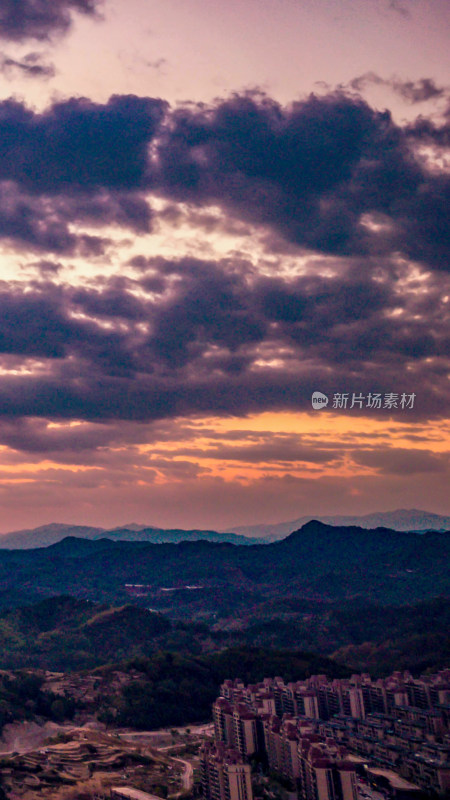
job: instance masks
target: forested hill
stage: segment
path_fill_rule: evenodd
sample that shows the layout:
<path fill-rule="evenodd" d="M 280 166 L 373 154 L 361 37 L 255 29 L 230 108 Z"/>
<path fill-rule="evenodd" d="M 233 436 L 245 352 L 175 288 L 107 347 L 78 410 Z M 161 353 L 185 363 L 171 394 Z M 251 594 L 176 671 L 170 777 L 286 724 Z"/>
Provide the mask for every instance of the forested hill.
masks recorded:
<path fill-rule="evenodd" d="M 129 595 L 129 585 L 145 585 L 149 600 L 146 605 L 166 609 L 194 602 L 212 609 L 217 604 L 250 603 L 264 598 L 302 594 L 305 598 L 330 600 L 364 597 L 383 604 L 409 602 L 449 594 L 450 578 L 448 569 L 450 538 L 449 533 L 412 534 L 381 528 L 370 530 L 353 527 L 333 527 L 313 520 L 283 540 L 269 545 L 240 546 L 205 542 L 182 542 L 178 544 L 156 544 L 103 540 L 93 541 L 69 537 L 50 547 L 31 550 L 0 550 L 0 606 L 18 605 L 44 597 L 63 593 L 96 601 L 123 602 Z"/>

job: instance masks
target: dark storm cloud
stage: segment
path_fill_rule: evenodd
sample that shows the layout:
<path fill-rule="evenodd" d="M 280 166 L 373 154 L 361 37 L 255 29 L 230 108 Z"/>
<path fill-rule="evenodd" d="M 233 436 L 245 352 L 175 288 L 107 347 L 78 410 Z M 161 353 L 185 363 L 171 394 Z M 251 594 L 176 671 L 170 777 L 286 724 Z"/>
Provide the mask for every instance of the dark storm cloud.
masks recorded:
<path fill-rule="evenodd" d="M 6 77 L 12 79 L 19 76 L 23 76 L 29 78 L 39 78 L 47 79 L 55 75 L 55 69 L 52 64 L 44 63 L 38 53 L 29 53 L 20 60 L 14 59 L 4 54 L 0 54 L 0 73 Z"/>
<path fill-rule="evenodd" d="M 106 426 L 98 426 L 88 425 L 80 430 L 76 428 L 64 428 L 48 427 L 48 423 L 44 420 L 18 419 L 3 419 L 0 424 L 0 441 L 5 445 L 13 449 L 31 454 L 56 453 L 69 450 L 80 453 L 100 447 L 117 444 L 117 439 L 113 431 Z"/>
<path fill-rule="evenodd" d="M 118 281 L 116 286 L 113 282 L 102 291 L 82 288 L 74 290 L 71 296 L 72 303 L 79 307 L 86 313 L 95 317 L 101 317 L 118 318 L 133 321 L 145 320 L 148 316 L 148 312 L 144 303 L 140 301 L 132 294 L 123 289 Z"/>
<path fill-rule="evenodd" d="M 54 197 L 46 203 L 51 209 L 51 213 L 64 223 L 77 222 L 99 227 L 113 225 L 129 228 L 139 234 L 147 233 L 151 230 L 152 218 L 152 213 L 148 203 L 139 192 L 119 192 L 115 190 L 109 191 L 104 190 L 93 193 L 78 193 L 71 195 Z"/>
<path fill-rule="evenodd" d="M 43 291 L 0 291 L 0 350 L 2 354 L 13 354 L 29 357 L 56 359 L 61 359 L 70 352 L 76 352 L 81 347 L 86 348 L 89 344 L 92 357 L 95 347 L 101 348 L 107 337 L 94 323 L 72 319 L 65 306 L 64 296 L 61 290 L 51 284 L 44 284 Z M 111 338 L 111 332 L 107 335 Z"/>
<path fill-rule="evenodd" d="M 143 184 L 148 165 L 148 146 L 162 119 L 166 106 L 162 100 L 129 96 L 112 96 L 106 104 L 97 104 L 84 98 L 75 98 L 55 104 L 41 114 L 36 114 L 19 102 L 10 99 L 0 103 L 0 179 L 14 181 L 29 192 L 55 194 L 76 189 L 95 190 L 104 188 L 125 190 L 139 188 Z"/>
<path fill-rule="evenodd" d="M 312 97 L 284 109 L 264 95 L 237 96 L 209 107 L 190 106 L 170 112 L 163 101 L 129 96 L 112 98 L 104 105 L 77 98 L 57 104 L 38 114 L 13 100 L 0 102 L 0 235 L 25 247 L 54 253 L 55 264 L 63 254 L 101 255 L 112 243 L 101 235 L 103 226 L 118 225 L 142 234 L 151 231 L 156 214 L 148 205 L 147 192 L 154 191 L 168 201 L 163 222 L 178 225 L 176 202 L 183 201 L 181 213 L 201 230 L 216 228 L 219 215 L 243 225 L 263 225 L 268 249 L 271 238 L 324 255 L 290 276 L 279 270 L 273 257 L 270 277 L 236 253 L 225 260 L 169 259 L 135 255 L 127 265 L 134 267 L 133 276 L 99 277 L 82 287 L 52 284 L 51 268 L 41 270 L 42 280 L 0 290 L 0 354 L 6 367 L 0 386 L 0 413 L 13 420 L 25 416 L 68 419 L 145 421 L 192 414 L 238 414 L 277 409 L 309 409 L 312 391 L 360 393 L 379 392 L 417 393 L 414 412 L 393 411 L 404 420 L 445 413 L 450 398 L 444 363 L 450 349 L 444 270 L 449 270 L 448 178 L 435 167 L 428 171 L 418 152 L 438 127 L 420 120 L 402 129 L 386 113 L 375 112 L 361 99 L 336 92 L 323 98 Z M 398 259 L 400 253 L 437 269 L 419 282 Z M 98 228 L 98 236 L 82 233 L 83 223 Z M 212 212 L 201 213 L 207 204 L 220 207 Z"/>
<path fill-rule="evenodd" d="M 102 105 L 82 98 L 55 104 L 39 115 L 11 99 L 0 104 L 0 179 L 11 182 L 32 195 L 72 198 L 78 193 L 77 208 L 81 219 L 84 207 L 91 220 L 97 216 L 98 224 L 132 224 L 137 232 L 150 230 L 150 212 L 141 192 L 153 190 L 174 201 L 190 202 L 195 207 L 213 203 L 239 222 L 262 225 L 294 245 L 339 256 L 386 256 L 398 252 L 423 262 L 427 267 L 448 270 L 449 223 L 447 215 L 450 177 L 427 168 L 415 150 L 438 133 L 438 128 L 418 122 L 403 129 L 393 122 L 388 112 L 376 112 L 359 98 L 341 92 L 307 99 L 284 108 L 264 95 L 254 93 L 230 98 L 213 106 L 190 106 L 170 112 L 162 100 L 117 95 Z M 87 203 L 86 195 L 96 196 Z"/>
<path fill-rule="evenodd" d="M 56 426 L 45 419 L 21 418 L 3 418 L 0 422 L 0 442 L 15 451 L 27 453 L 30 458 L 34 455 L 38 462 L 44 454 L 51 455 L 54 460 L 68 463 L 73 462 L 87 463 L 88 452 L 100 454 L 109 449 L 115 449 L 127 446 L 132 452 L 133 461 L 138 459 L 138 453 L 133 444 L 145 442 L 148 435 L 146 427 L 130 423 L 110 424 L 99 424 L 85 423 L 74 426 Z M 11 456 L 9 461 L 14 462 L 18 457 Z"/>
<path fill-rule="evenodd" d="M 400 251 L 410 258 L 422 260 L 430 267 L 448 270 L 448 207 L 449 177 L 430 173 L 415 155 L 403 130 L 392 121 L 389 112 L 376 112 L 362 100 L 339 92 L 319 98 L 314 96 L 285 109 L 265 96 L 237 96 L 211 107 L 186 108 L 174 112 L 159 147 L 161 189 L 175 200 L 189 200 L 194 204 L 217 203 L 243 220 L 270 226 L 291 242 L 322 252 L 344 256 L 378 254 Z"/>
<path fill-rule="evenodd" d="M 103 237 L 80 233 L 74 233 L 70 228 L 70 224 L 77 219 L 76 207 L 67 200 L 64 205 L 58 204 L 48 198 L 25 195 L 19 191 L 14 183 L 0 180 L 0 237 L 14 241 L 24 248 L 53 252 L 62 255 L 80 254 L 85 256 L 98 255 L 103 252 L 109 241 Z M 87 214 L 81 214 L 80 217 L 86 218 Z"/>
<path fill-rule="evenodd" d="M 444 150 L 450 146 L 450 107 L 446 115 L 446 120 L 441 124 L 437 124 L 426 118 L 420 116 L 412 123 L 407 126 L 405 130 L 406 135 L 413 141 L 417 141 L 419 143 L 435 145 Z"/>
<path fill-rule="evenodd" d="M 62 289 L 47 282 L 37 288 L 33 283 L 26 292 L 18 290 L 0 292 L 0 352 L 8 357 L 15 356 L 33 365 L 43 361 L 45 368 L 38 368 L 35 375 L 26 375 L 16 380 L 5 376 L 3 412 L 10 408 L 12 416 L 22 415 L 21 408 L 28 416 L 36 407 L 38 416 L 45 416 L 44 409 L 48 404 L 56 415 L 68 416 L 77 409 L 81 417 L 90 416 L 94 418 L 124 416 L 117 408 L 115 394 L 122 394 L 121 408 L 126 408 L 126 396 L 132 387 L 133 378 L 140 361 L 136 354 L 143 337 L 139 330 L 133 329 L 124 331 L 121 322 L 132 304 L 132 297 L 127 301 L 126 292 L 121 299 L 121 308 L 116 298 L 114 324 L 105 326 L 100 318 L 94 319 L 90 313 L 93 305 L 100 305 L 97 294 L 93 289 L 90 305 L 79 290 Z M 110 303 L 113 292 L 106 290 L 107 299 Z M 15 394 L 24 391 L 20 400 Z M 92 407 L 100 403 L 98 412 Z"/>
<path fill-rule="evenodd" d="M 21 247 L 51 252 L 61 255 L 99 255 L 105 251 L 110 243 L 110 239 L 103 236 L 83 233 L 81 228 L 84 224 L 101 229 L 106 226 L 117 226 L 126 228 L 139 234 L 150 232 L 152 222 L 152 212 L 147 202 L 139 192 L 119 192 L 115 190 L 90 193 L 80 192 L 64 195 L 33 195 L 18 190 L 17 184 L 10 181 L 0 181 L 0 237 L 13 240 Z"/>
<path fill-rule="evenodd" d="M 71 26 L 73 13 L 75 12 L 94 17 L 101 4 L 101 0 L 2 0 L 0 8 L 0 38 L 15 41 L 23 41 L 27 39 L 46 40 L 50 39 L 53 35 L 66 33 Z"/>
<path fill-rule="evenodd" d="M 324 279 L 315 275 L 263 277 L 240 258 L 219 261 L 147 259 L 149 274 L 138 272 L 136 279 L 117 277 L 99 279 L 83 287 L 57 286 L 48 281 L 30 283 L 27 292 L 5 286 L 0 293 L 0 352 L 5 370 L 0 387 L 0 413 L 12 418 L 26 416 L 82 419 L 96 421 L 117 419 L 143 421 L 195 414 L 238 414 L 277 409 L 310 409 L 312 391 L 356 393 L 382 392 L 417 393 L 415 411 L 371 411 L 381 417 L 393 412 L 404 421 L 445 413 L 449 402 L 446 360 L 450 347 L 447 307 L 441 281 L 432 278 L 399 292 L 396 274 L 386 267 L 384 275 L 362 275 L 359 265 Z M 30 373 L 20 374 L 20 364 L 26 364 Z M 351 413 L 365 413 L 357 407 Z"/>
<path fill-rule="evenodd" d="M 160 301 L 155 309 L 151 347 L 156 359 L 168 364 L 181 366 L 205 352 L 211 345 L 226 349 L 227 354 L 222 360 L 231 371 L 240 370 L 245 363 L 245 357 L 232 358 L 237 351 L 262 341 L 266 332 L 266 321 L 252 303 L 251 294 L 247 292 L 245 278 L 230 261 L 217 265 L 192 259 L 184 259 L 178 264 L 172 266 L 161 261 L 162 272 L 177 272 L 181 278 L 176 289 Z M 146 278 L 141 282 L 146 287 Z"/>

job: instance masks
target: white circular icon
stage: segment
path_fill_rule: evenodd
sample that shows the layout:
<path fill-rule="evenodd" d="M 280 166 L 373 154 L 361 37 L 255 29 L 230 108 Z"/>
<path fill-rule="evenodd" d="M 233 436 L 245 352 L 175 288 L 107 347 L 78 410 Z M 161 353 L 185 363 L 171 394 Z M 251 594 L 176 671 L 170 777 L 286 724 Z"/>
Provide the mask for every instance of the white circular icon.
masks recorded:
<path fill-rule="evenodd" d="M 317 391 L 312 394 L 312 407 L 316 410 L 326 407 L 329 401 L 328 397 L 324 394 Z"/>

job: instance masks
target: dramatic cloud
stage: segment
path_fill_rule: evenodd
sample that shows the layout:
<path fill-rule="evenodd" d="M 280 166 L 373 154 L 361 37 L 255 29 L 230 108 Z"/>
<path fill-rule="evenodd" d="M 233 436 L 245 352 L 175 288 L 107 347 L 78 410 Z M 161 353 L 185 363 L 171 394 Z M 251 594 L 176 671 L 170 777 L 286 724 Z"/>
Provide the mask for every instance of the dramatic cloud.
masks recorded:
<path fill-rule="evenodd" d="M 242 414 L 279 409 L 311 409 L 311 393 L 319 389 L 333 398 L 335 393 L 348 393 L 348 413 L 394 415 L 403 420 L 444 415 L 450 398 L 445 365 L 449 350 L 448 309 L 442 281 L 399 275 L 388 265 L 373 276 L 362 273 L 357 262 L 344 272 L 338 263 L 326 280 L 317 276 L 312 268 L 300 276 L 262 276 L 247 262 L 236 257 L 215 262 L 188 258 L 175 260 L 159 258 L 147 259 L 135 278 L 111 276 L 81 287 L 36 280 L 25 288 L 4 286 L 0 294 L 0 347 L 3 375 L 0 391 L 0 413 L 10 418 L 26 416 L 105 421 L 115 419 L 142 421 L 200 414 Z M 371 392 L 399 394 L 394 408 L 366 412 L 366 398 Z M 400 394 L 416 394 L 414 410 L 400 409 Z M 352 394 L 365 396 L 364 403 L 350 408 Z"/>
<path fill-rule="evenodd" d="M 148 233 L 151 229 L 152 212 L 146 200 L 138 193 L 112 191 L 62 196 L 31 195 L 18 191 L 17 186 L 11 182 L 0 181 L 0 237 L 12 241 L 21 248 L 51 252 L 61 255 L 79 255 L 87 257 L 103 254 L 111 243 L 108 237 L 82 232 L 80 226 L 87 225 L 91 227 L 117 226 L 126 228 L 139 234 Z M 74 230 L 74 223 L 79 227 Z"/>
<path fill-rule="evenodd" d="M 187 201 L 196 206 L 213 203 L 238 220 L 267 227 L 296 245 L 328 254 L 343 256 L 388 256 L 398 252 L 431 268 L 448 270 L 449 223 L 448 216 L 450 176 L 428 166 L 416 148 L 443 131 L 418 122 L 403 129 L 393 122 L 388 112 L 376 112 L 362 100 L 340 92 L 319 98 L 314 96 L 285 108 L 264 95 L 239 95 L 209 107 L 191 106 L 170 112 L 162 100 L 115 95 L 105 105 L 78 98 L 58 103 L 38 115 L 12 99 L 0 104 L 0 178 L 33 195 L 97 194 L 97 199 L 86 212 L 114 225 L 133 221 L 136 230 L 149 230 L 150 214 L 140 193 L 154 191 L 176 201 Z M 107 196 L 116 193 L 114 209 Z"/>
<path fill-rule="evenodd" d="M 308 248 L 339 255 L 386 254 L 400 250 L 408 257 L 426 262 L 428 266 L 448 271 L 448 197 L 450 182 L 449 176 L 434 174 L 416 157 L 403 130 L 394 124 L 388 112 L 376 112 L 361 100 L 338 93 L 319 98 L 315 96 L 284 109 L 267 97 L 238 96 L 209 108 L 185 109 L 174 112 L 170 125 L 160 144 L 161 179 L 164 191 L 172 197 L 198 203 L 218 203 L 243 219 L 273 227 L 287 239 Z"/>
<path fill-rule="evenodd" d="M 0 38 L 16 41 L 23 41 L 27 39 L 47 40 L 56 34 L 65 34 L 71 26 L 73 13 L 77 12 L 85 15 L 94 16 L 102 0 L 2 0 L 0 8 Z"/>
<path fill-rule="evenodd" d="M 125 444 L 129 446 L 136 442 L 145 441 L 145 433 L 139 427 L 122 423 L 118 425 L 97 425 L 89 423 L 79 424 L 72 426 L 57 426 L 43 419 L 13 419 L 3 418 L 0 422 L 0 443 L 14 450 L 37 455 L 39 459 L 44 454 L 51 454 L 54 459 L 74 463 L 85 463 L 89 452 L 97 451 L 99 455 L 106 448 L 118 448 Z M 138 455 L 134 451 L 133 459 Z"/>
<path fill-rule="evenodd" d="M 240 518 L 298 516 L 300 509 L 349 512 L 381 507 L 445 504 L 449 479 L 443 454 L 450 397 L 448 376 L 450 271 L 449 201 L 450 91 L 444 81 L 446 3 L 419 4 L 418 0 L 375 0 L 317 13 L 304 3 L 269 4 L 262 15 L 256 2 L 239 3 L 239 26 L 233 4 L 210 2 L 205 16 L 201 3 L 85 0 L 0 0 L 0 76 L 5 90 L 0 100 L 0 479 L 4 527 L 58 518 L 117 523 L 129 520 L 229 526 Z M 327 410 L 313 410 L 310 396 L 319 390 L 329 397 Z M 402 408 L 402 394 L 414 397 L 413 407 Z M 235 86 L 256 88 L 233 93 Z M 304 33 L 300 52 L 297 31 Z"/>
<path fill-rule="evenodd" d="M 165 104 L 161 101 L 126 96 L 113 98 L 103 106 L 80 98 L 57 104 L 42 114 L 35 114 L 19 102 L 8 100 L 0 102 L 0 236 L 33 248 L 64 254 L 100 254 L 108 242 L 107 238 L 73 230 L 74 223 L 92 225 L 97 227 L 113 225 L 126 227 L 138 233 L 149 232 L 151 224 L 151 213 L 146 199 L 139 190 L 146 183 L 144 179 L 148 164 L 148 144 L 164 114 Z"/>
<path fill-rule="evenodd" d="M 107 104 L 97 104 L 83 98 L 77 98 L 55 104 L 41 114 L 36 114 L 17 101 L 7 100 L 0 103 L 0 179 L 18 182 L 28 192 L 53 194 L 76 189 L 93 190 L 100 188 L 127 190 L 142 187 L 148 168 L 148 146 L 162 119 L 166 106 L 163 101 L 129 96 L 112 96 Z"/>
<path fill-rule="evenodd" d="M 109 242 L 107 238 L 81 233 L 74 233 L 71 229 L 71 223 L 78 220 L 97 222 L 98 218 L 95 203 L 91 220 L 88 211 L 92 206 L 90 201 L 83 203 L 69 198 L 62 202 L 51 198 L 30 196 L 19 192 L 15 184 L 7 181 L 0 181 L 0 238 L 14 241 L 22 247 L 68 255 L 78 254 L 86 256 L 98 255 L 104 251 Z M 115 202 L 111 197 L 108 205 L 110 213 L 108 223 L 124 224 L 128 227 L 136 227 L 133 215 L 125 214 L 121 202 Z"/>
<path fill-rule="evenodd" d="M 422 146 L 437 145 L 439 124 L 420 119 L 402 128 L 355 96 L 334 93 L 322 98 L 313 97 L 284 108 L 263 95 L 236 96 L 208 107 L 190 106 L 170 110 L 162 100 L 119 95 L 102 104 L 82 99 L 63 101 L 38 114 L 13 99 L 0 104 L 0 235 L 20 249 L 41 251 L 27 266 L 32 277 L 0 286 L 0 390 L 1 442 L 7 447 L 48 454 L 62 463 L 104 464 L 107 450 L 132 449 L 121 457 L 123 470 L 133 461 L 150 475 L 169 474 L 169 460 L 163 449 L 148 456 L 132 448 L 140 441 L 136 426 L 182 417 L 246 415 L 262 412 L 311 411 L 311 392 L 319 390 L 330 396 L 348 394 L 347 413 L 357 418 L 374 415 L 412 421 L 445 415 L 450 398 L 446 374 L 450 342 L 448 330 L 448 178 L 438 164 L 429 169 L 421 156 Z M 202 470 L 221 460 L 248 471 L 266 459 L 267 470 L 307 468 L 311 473 L 349 463 L 375 474 L 384 458 L 395 475 L 405 462 L 404 444 L 391 452 L 365 447 L 358 457 L 341 444 L 315 447 L 302 441 L 267 440 L 203 446 Z M 194 237 L 259 236 L 271 258 L 262 265 L 236 246 L 225 256 L 153 256 L 149 236 L 141 250 L 116 247 L 109 228 L 114 225 L 138 235 L 178 229 L 187 224 Z M 66 256 L 101 256 L 107 249 L 112 261 L 102 276 L 91 269 L 83 282 L 68 283 Z M 441 470 L 440 456 L 421 450 L 409 471 Z M 397 406 L 370 411 L 364 403 L 371 394 L 399 394 Z M 402 392 L 416 396 L 414 409 L 402 409 L 398 402 Z M 198 475 L 196 465 L 179 463 L 178 474 Z M 184 462 L 197 456 L 186 446 L 178 451 Z M 48 420 L 65 422 L 63 429 L 47 427 Z M 353 394 L 365 400 L 350 408 Z M 83 424 L 68 430 L 70 419 Z"/>

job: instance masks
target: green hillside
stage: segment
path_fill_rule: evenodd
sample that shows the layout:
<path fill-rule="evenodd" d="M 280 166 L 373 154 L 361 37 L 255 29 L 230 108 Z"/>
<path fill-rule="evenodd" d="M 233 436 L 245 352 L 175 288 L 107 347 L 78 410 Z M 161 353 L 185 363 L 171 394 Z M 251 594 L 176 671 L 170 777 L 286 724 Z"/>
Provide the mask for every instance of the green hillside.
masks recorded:
<path fill-rule="evenodd" d="M 117 608 L 95 605 L 89 601 L 82 601 L 72 597 L 63 596 L 43 600 L 34 605 L 3 612 L 0 616 L 0 669 L 38 668 L 57 670 L 67 670 L 90 668 L 113 660 L 117 661 L 139 655 L 149 655 L 157 649 L 161 638 L 171 630 L 171 622 L 161 615 L 139 607 L 125 605 Z"/>

